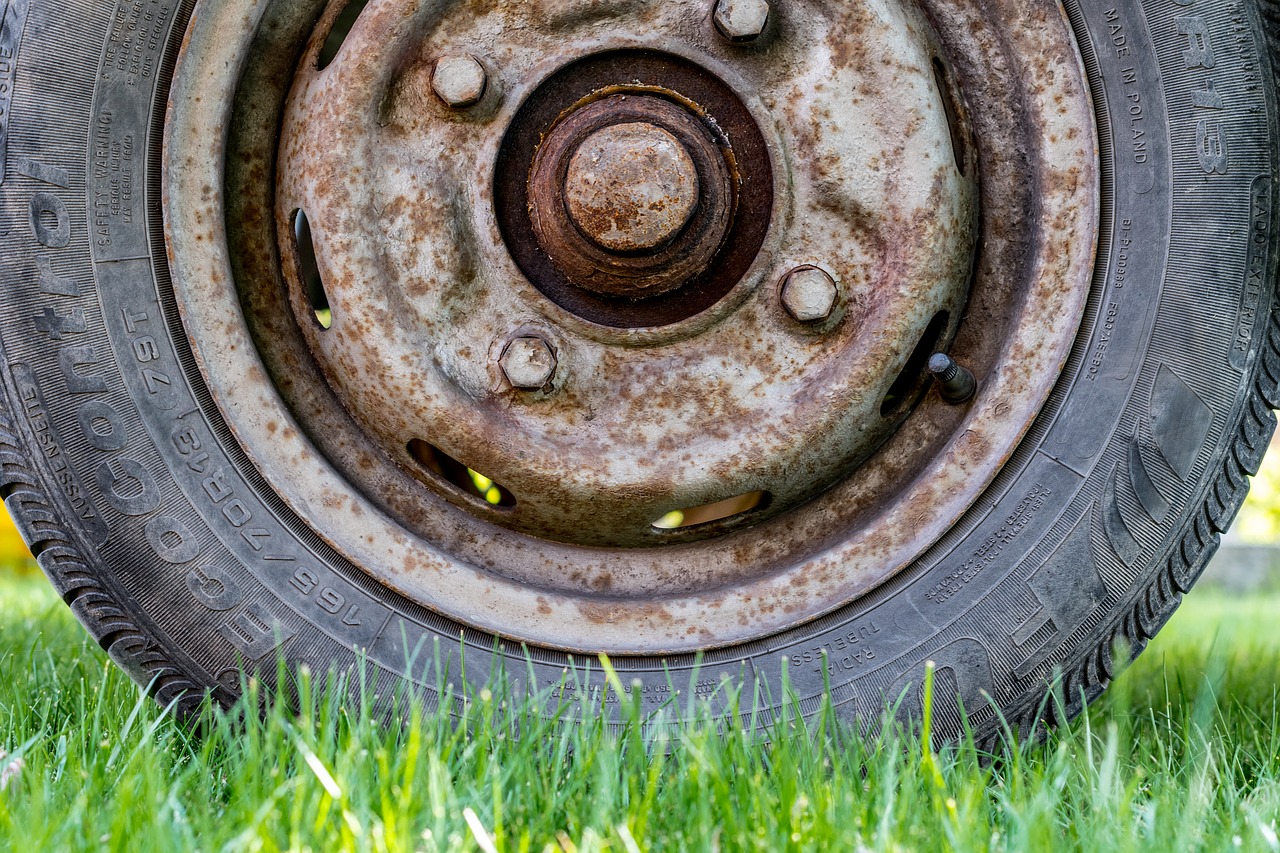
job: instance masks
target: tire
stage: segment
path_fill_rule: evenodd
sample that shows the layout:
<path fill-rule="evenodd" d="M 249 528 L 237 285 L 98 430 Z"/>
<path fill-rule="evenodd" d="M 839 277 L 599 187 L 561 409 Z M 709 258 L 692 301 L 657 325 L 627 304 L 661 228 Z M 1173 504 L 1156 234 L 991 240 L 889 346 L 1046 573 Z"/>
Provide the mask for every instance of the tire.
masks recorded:
<path fill-rule="evenodd" d="M 278 400 L 255 386 L 220 388 L 204 327 L 174 289 L 194 286 L 183 253 L 196 236 L 165 203 L 184 192 L 185 174 L 222 148 L 182 147 L 181 112 L 193 90 L 175 70 L 182 51 L 199 52 L 201 13 L 222 14 L 213 0 L 10 0 L 0 32 L 0 213 L 7 238 L 1 248 L 0 480 L 7 506 L 59 594 L 112 659 L 164 703 L 189 712 L 209 693 L 224 705 L 235 702 L 246 666 L 274 685 L 277 656 L 291 669 L 352 671 L 362 664 L 384 698 L 408 678 L 430 692 L 444 670 L 479 686 L 501 665 L 556 697 L 599 688 L 598 672 L 565 680 L 565 670 L 608 650 L 624 684 L 637 683 L 645 709 L 661 708 L 680 689 L 712 698 L 723 678 L 750 678 L 778 697 L 784 676 L 809 714 L 829 688 L 842 717 L 867 723 L 900 697 L 904 715 L 915 713 L 925 663 L 935 661 L 943 689 L 934 729 L 955 738 L 969 725 L 982 742 L 999 736 L 1003 720 L 1027 733 L 1040 717 L 1047 686 L 1060 677 L 1066 719 L 1099 695 L 1115 672 L 1114 648 L 1143 649 L 1211 559 L 1269 445 L 1280 400 L 1280 318 L 1275 304 L 1279 119 L 1274 61 L 1280 36 L 1280 5 L 1268 0 L 1184 0 L 1147 11 L 1087 0 L 1065 2 L 1097 131 L 1096 232 L 1083 252 L 1092 263 L 1079 292 L 1079 324 L 1064 332 L 1064 348 L 1031 421 L 961 514 L 941 521 L 926 550 L 864 588 L 830 594 L 839 606 L 760 618 L 763 627 L 698 644 L 655 638 L 651 652 L 635 652 L 577 629 L 556 644 L 556 620 L 529 611 L 453 613 L 355 560 L 340 539 L 364 530 L 357 508 L 331 529 L 308 521 L 313 511 L 269 473 L 286 449 L 250 443 L 235 419 Z M 758 527 L 818 539 L 845 532 L 797 514 L 836 486 L 823 487 L 759 518 Z M 965 320 L 953 309 L 933 339 L 981 351 L 980 299 L 973 298 Z M 287 461 L 301 476 L 343 453 L 306 425 L 290 436 L 319 449 Z M 226 333 L 227 351 L 271 345 L 248 311 L 251 334 Z M 765 37 L 782 44 L 801 16 L 775 8 Z M 521 335 L 549 337 L 565 371 L 566 332 L 546 324 Z M 944 412 L 941 390 L 920 382 L 906 396 Z M 304 15 L 313 27 L 318 3 L 281 6 L 276 24 Z M 983 106 L 969 90 L 959 101 L 976 135 Z M 392 497 L 378 510 L 397 523 L 415 523 Z M 553 397 L 562 381 L 559 373 L 534 390 L 512 391 Z M 979 224 L 984 242 L 1016 222 Z M 583 554 L 614 545 L 585 540 L 568 543 Z M 1044 21 L 1013 14 L 1010 25 L 1032 29 Z M 980 185 L 984 207 L 997 180 Z M 814 568 L 815 585 L 837 588 Z M 714 549 L 715 536 L 686 546 Z"/>

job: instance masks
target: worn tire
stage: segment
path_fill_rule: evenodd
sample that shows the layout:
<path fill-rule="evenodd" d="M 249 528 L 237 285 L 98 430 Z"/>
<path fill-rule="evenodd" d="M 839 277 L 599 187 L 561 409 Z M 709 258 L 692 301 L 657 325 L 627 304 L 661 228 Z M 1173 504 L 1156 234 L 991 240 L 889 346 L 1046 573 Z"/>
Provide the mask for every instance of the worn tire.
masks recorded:
<path fill-rule="evenodd" d="M 662 706 L 676 689 L 711 695 L 723 674 L 761 678 L 776 696 L 784 670 L 809 713 L 828 684 L 846 718 L 874 719 L 886 698 L 915 708 L 925 661 L 936 661 L 946 697 L 935 726 L 950 736 L 961 730 L 960 706 L 982 739 L 999 735 L 999 714 L 1025 731 L 1041 711 L 1046 685 L 1059 673 L 1068 717 L 1101 692 L 1115 671 L 1114 648 L 1139 651 L 1169 617 L 1215 551 L 1268 447 L 1280 398 L 1280 318 L 1275 301 L 1280 120 L 1274 64 L 1280 39 L 1280 2 L 1185 0 L 1142 6 L 1066 0 L 1090 80 L 1101 136 L 1104 222 L 1090 303 L 1076 346 L 1048 406 L 996 483 L 932 555 L 838 612 L 780 634 L 703 656 L 613 660 L 625 684 L 640 678 L 646 707 Z M 6 285 L 0 295 L 0 474 L 5 502 L 59 594 L 110 656 L 161 701 L 188 710 L 210 691 L 223 704 L 236 700 L 243 663 L 260 664 L 271 681 L 278 655 L 291 667 L 351 670 L 363 654 L 384 702 L 405 674 L 406 641 L 479 683 L 499 660 L 551 689 L 565 677 L 566 654 L 501 642 L 426 612 L 335 558 L 268 490 L 212 409 L 174 308 L 165 256 L 159 166 L 169 81 L 196 0 L 9 0 L 0 32 L 0 272 Z M 197 423 L 231 490 L 251 510 L 276 516 L 289 540 L 275 542 L 277 562 L 249 566 L 224 545 L 216 504 L 177 485 L 146 391 L 163 382 L 188 404 L 175 410 Z M 289 579 L 294 566 L 324 552 L 318 582 L 360 605 L 359 627 L 349 634 Z M 173 531 L 197 531 L 198 548 Z"/>

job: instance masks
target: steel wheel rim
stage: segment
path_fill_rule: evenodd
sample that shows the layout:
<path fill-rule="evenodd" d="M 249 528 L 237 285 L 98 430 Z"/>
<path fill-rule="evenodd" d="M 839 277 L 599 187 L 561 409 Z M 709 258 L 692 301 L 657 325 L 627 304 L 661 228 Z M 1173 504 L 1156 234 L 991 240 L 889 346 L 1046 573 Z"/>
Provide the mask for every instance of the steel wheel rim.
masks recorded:
<path fill-rule="evenodd" d="M 175 283 L 186 326 L 216 404 L 269 483 L 321 538 L 378 581 L 463 624 L 553 648 L 632 654 L 688 651 L 757 639 L 808 622 L 853 600 L 920 558 L 950 530 L 997 475 L 1043 404 L 1069 351 L 1087 297 L 1097 216 L 1096 147 L 1084 82 L 1067 23 L 1055 7 L 1024 16 L 1023 55 L 1036 43 L 1040 60 L 1026 86 L 1052 75 L 1071 97 L 1059 113 L 1027 111 L 1046 123 L 1034 174 L 1055 179 L 1054 191 L 1038 196 L 1039 252 L 1022 270 L 1020 287 L 983 284 L 1009 272 L 992 268 L 1004 257 L 991 211 L 1012 208 L 991 202 L 992 187 L 984 187 L 984 243 L 969 318 L 997 315 L 1011 293 L 1033 319 L 1000 340 L 1005 353 L 992 355 L 990 343 L 962 325 L 953 352 L 982 369 L 983 388 L 975 402 L 957 410 L 930 392 L 876 455 L 904 457 L 913 446 L 933 449 L 929 465 L 867 464 L 826 493 L 758 526 L 657 549 L 602 549 L 558 544 L 512 533 L 426 483 L 428 496 L 399 501 L 395 492 L 424 486 L 420 475 L 348 435 L 351 418 L 336 437 L 316 427 L 338 422 L 341 406 L 302 379 L 283 380 L 281 366 L 310 350 L 296 348 L 264 355 L 259 349 L 284 317 L 297 321 L 297 305 L 263 304 L 268 287 L 245 286 L 247 259 L 271 255 L 275 234 L 232 235 L 234 244 L 257 246 L 234 263 L 219 223 L 243 221 L 247 204 L 239 192 L 257 162 L 223 171 L 227 151 L 208 141 L 221 116 L 231 116 L 230 151 L 247 150 L 235 133 L 270 107 L 266 94 L 234 102 L 242 72 L 266 74 L 249 61 L 260 15 L 279 32 L 310 33 L 318 8 L 285 10 L 260 2 L 201 4 L 177 78 L 168 132 L 166 210 Z M 485 357 L 495 364 L 512 339 L 525 336 L 609 339 L 613 332 L 544 315 L 510 328 Z M 730 315 L 752 298 L 769 302 L 779 323 L 788 322 L 777 306 L 781 277 L 775 269 L 716 307 Z M 966 47 L 951 45 L 957 78 L 977 78 L 963 57 L 1002 56 L 978 29 Z M 581 577 L 574 589 L 558 589 L 544 576 L 516 573 L 511 567 L 551 562 L 550 574 Z M 226 69 L 227 32 L 240 32 L 245 58 Z M 647 346 L 662 346 L 671 326 L 632 334 Z M 585 52 L 637 45 L 605 37 L 577 48 Z M 894 503 L 871 513 L 868 502 L 888 491 L 897 494 Z M 1010 163 L 987 164 L 982 175 L 1007 179 Z M 688 588 L 691 566 L 702 567 L 703 588 Z M 966 13 L 935 3 L 930 12 L 958 16 Z M 237 189 L 209 200 L 205 186 Z M 633 588 L 601 580 L 630 574 Z M 374 473 L 361 472 L 361 458 L 375 458 Z M 688 324 L 716 321 L 715 309 Z M 994 115 L 976 115 L 977 133 Z M 730 66 L 718 52 L 706 62 Z M 1016 247 L 1027 231 L 1004 239 Z M 714 42 L 716 52 L 739 49 Z M 480 530 L 482 545 L 467 544 Z"/>

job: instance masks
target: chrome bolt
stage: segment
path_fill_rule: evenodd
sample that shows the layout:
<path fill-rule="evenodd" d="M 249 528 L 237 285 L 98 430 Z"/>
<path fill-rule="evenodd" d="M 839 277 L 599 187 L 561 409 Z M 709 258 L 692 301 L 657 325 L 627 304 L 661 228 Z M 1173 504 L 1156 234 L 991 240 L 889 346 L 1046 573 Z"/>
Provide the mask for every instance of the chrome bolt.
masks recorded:
<path fill-rule="evenodd" d="M 817 267 L 805 266 L 792 271 L 787 277 L 782 289 L 781 297 L 783 305 L 791 316 L 796 320 L 803 323 L 813 323 L 828 319 L 835 308 L 838 298 L 838 290 L 835 282 L 829 274 Z"/>
<path fill-rule="evenodd" d="M 929 360 L 929 371 L 938 382 L 940 392 L 944 400 L 951 404 L 964 403 L 973 397 L 977 389 L 977 381 L 972 372 L 957 363 L 945 353 L 937 353 Z"/>
<path fill-rule="evenodd" d="M 761 36 L 765 29 L 770 12 L 770 6 L 767 0 L 718 0 L 713 17 L 716 28 L 724 38 L 735 43 L 749 42 Z"/>
<path fill-rule="evenodd" d="M 500 366 L 507 379 L 514 388 L 525 390 L 536 390 L 544 388 L 551 382 L 557 368 L 557 358 L 552 348 L 546 341 L 535 337 L 522 337 L 516 339 L 509 344 L 501 356 Z"/>
<path fill-rule="evenodd" d="M 483 66 L 472 55 L 446 55 L 437 61 L 432 78 L 432 86 L 435 93 L 448 107 L 455 109 L 463 109 L 474 105 L 480 101 L 486 89 L 487 83 L 487 75 Z"/>

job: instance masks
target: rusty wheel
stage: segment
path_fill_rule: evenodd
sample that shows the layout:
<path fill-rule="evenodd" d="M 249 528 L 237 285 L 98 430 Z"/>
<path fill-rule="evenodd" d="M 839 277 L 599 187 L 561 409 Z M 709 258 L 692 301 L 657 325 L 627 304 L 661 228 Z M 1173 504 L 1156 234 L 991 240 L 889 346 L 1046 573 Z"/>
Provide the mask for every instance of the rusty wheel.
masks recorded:
<path fill-rule="evenodd" d="M 910 715 L 923 662 L 936 660 L 949 688 L 943 729 L 996 736 L 998 711 L 1027 726 L 1056 672 L 1072 712 L 1104 686 L 1116 638 L 1139 648 L 1173 611 L 1238 506 L 1275 423 L 1280 332 L 1273 324 L 1276 147 L 1271 2 L 1185 2 L 1150 14 L 1082 0 L 1034 2 L 735 0 L 442 4 L 400 0 L 119 0 L 71 21 L 40 0 L 11 1 L 0 38 L 9 55 L 0 205 L 13 237 L 4 250 L 5 494 L 55 584 L 115 658 L 165 698 L 234 697 L 244 664 L 350 668 L 362 657 L 380 682 L 434 685 L 439 666 L 481 682 L 502 664 L 550 691 L 570 667 L 605 652 L 648 708 L 663 706 L 676 688 L 712 695 L 723 677 L 753 680 L 776 695 L 784 670 L 807 710 L 827 688 L 850 718 L 874 719 L 887 698 Z M 41 61 L 57 43 L 70 61 L 55 69 Z"/>

